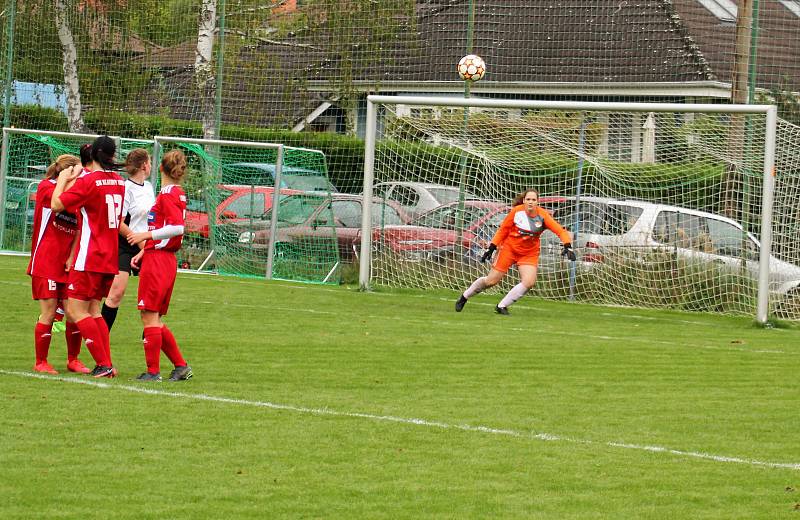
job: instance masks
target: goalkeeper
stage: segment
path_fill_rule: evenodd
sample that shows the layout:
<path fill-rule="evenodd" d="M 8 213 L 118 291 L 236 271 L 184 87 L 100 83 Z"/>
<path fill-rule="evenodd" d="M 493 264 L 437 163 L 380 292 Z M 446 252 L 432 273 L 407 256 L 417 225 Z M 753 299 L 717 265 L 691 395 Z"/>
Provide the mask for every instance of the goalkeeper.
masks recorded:
<path fill-rule="evenodd" d="M 510 290 L 494 309 L 498 314 L 509 315 L 508 307 L 522 297 L 536 282 L 540 248 L 540 235 L 547 229 L 557 234 L 563 244 L 562 255 L 567 257 L 570 261 L 575 261 L 576 257 L 571 245 L 571 235 L 545 210 L 538 206 L 539 193 L 534 189 L 528 189 L 515 198 L 512 209 L 504 219 L 486 251 L 481 258 L 481 263 L 489 260 L 495 251 L 499 252 L 488 275 L 476 279 L 459 298 L 455 305 L 456 312 L 461 312 L 469 298 L 498 283 L 502 280 L 511 266 L 516 264 L 522 280 Z"/>

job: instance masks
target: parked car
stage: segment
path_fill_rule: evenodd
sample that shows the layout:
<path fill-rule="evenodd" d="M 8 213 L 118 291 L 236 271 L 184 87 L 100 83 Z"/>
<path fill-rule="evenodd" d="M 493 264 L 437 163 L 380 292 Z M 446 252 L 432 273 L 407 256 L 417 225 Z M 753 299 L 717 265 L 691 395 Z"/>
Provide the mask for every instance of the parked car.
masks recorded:
<path fill-rule="evenodd" d="M 231 223 L 249 221 L 251 217 L 258 218 L 272 207 L 274 188 L 263 186 L 219 185 L 218 194 L 221 201 L 216 207 L 216 225 L 220 226 L 224 223 Z M 209 221 L 204 200 L 188 199 L 185 226 L 186 233 L 198 235 L 205 238 L 209 237 Z M 282 196 L 298 193 L 300 191 L 284 189 L 280 191 Z"/>
<path fill-rule="evenodd" d="M 462 255 L 469 261 L 479 261 L 506 215 L 511 209 L 510 205 L 502 202 L 481 200 L 466 200 L 463 207 L 461 241 L 459 245 L 458 216 L 459 202 L 454 202 L 440 206 L 414 219 L 406 226 L 389 226 L 383 232 L 384 239 L 394 251 L 401 251 L 407 259 L 441 259 Z M 555 202 L 563 201 L 563 198 L 541 197 L 540 204 L 546 209 Z M 546 232 L 542 235 L 543 242 L 550 236 L 558 243 L 558 239 L 554 233 Z M 552 261 L 560 262 L 559 256 Z M 561 248 L 555 254 L 560 255 Z"/>
<path fill-rule="evenodd" d="M 607 261 L 609 256 L 637 259 L 655 251 L 670 252 L 688 261 L 711 264 L 725 267 L 738 272 L 743 266 L 755 279 L 759 269 L 760 243 L 752 233 L 746 233 L 738 222 L 716 214 L 679 207 L 636 200 L 619 200 L 610 198 L 584 197 L 580 199 L 580 210 L 576 212 L 576 201 L 572 196 L 550 204 L 561 216 L 562 222 L 577 234 L 576 247 L 584 268 Z M 770 291 L 783 295 L 800 286 L 800 266 L 770 257 Z"/>
<path fill-rule="evenodd" d="M 412 220 L 407 226 L 387 226 L 383 231 L 383 240 L 394 252 L 402 252 L 407 260 L 440 259 L 460 254 L 463 250 L 468 258 L 475 260 L 480 258 L 496 230 L 510 209 L 509 205 L 495 201 L 469 200 L 464 202 L 462 221 L 461 244 L 464 249 L 459 249 L 459 235 L 457 222 L 459 202 L 454 202 L 440 206 Z"/>
<path fill-rule="evenodd" d="M 277 218 L 276 250 L 285 251 L 294 247 L 295 251 L 310 257 L 315 254 L 314 249 L 325 250 L 335 241 L 340 259 L 349 260 L 355 257 L 360 247 L 362 208 L 363 196 L 337 193 L 329 196 L 310 193 L 298 193 L 283 198 L 276 212 L 271 209 L 253 223 L 243 222 L 237 225 L 226 226 L 228 236 L 236 236 L 239 246 L 265 254 L 269 243 L 271 220 Z M 383 226 L 402 225 L 410 220 L 396 203 L 375 198 L 372 202 L 372 218 L 377 234 Z"/>
<path fill-rule="evenodd" d="M 397 202 L 408 215 L 415 217 L 427 212 L 437 207 L 459 201 L 459 187 L 431 183 L 399 181 L 395 182 L 382 182 L 374 185 L 374 196 Z M 475 195 L 465 191 L 464 199 L 478 199 Z"/>
<path fill-rule="evenodd" d="M 224 183 L 261 186 L 274 186 L 274 181 L 276 165 L 270 163 L 238 162 L 223 166 L 222 179 Z M 337 193 L 337 189 L 329 180 L 325 173 L 310 169 L 292 166 L 283 166 L 281 174 L 281 188 L 311 192 Z"/>

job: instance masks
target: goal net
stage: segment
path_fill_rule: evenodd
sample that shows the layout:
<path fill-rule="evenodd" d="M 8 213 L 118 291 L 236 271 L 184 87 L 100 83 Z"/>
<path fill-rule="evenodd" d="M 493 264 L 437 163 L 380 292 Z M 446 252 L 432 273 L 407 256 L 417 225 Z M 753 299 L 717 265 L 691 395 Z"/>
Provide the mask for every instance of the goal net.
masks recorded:
<path fill-rule="evenodd" d="M 341 274 L 341 254 L 353 256 L 354 248 L 349 244 L 340 248 L 332 208 L 339 202 L 332 197 L 335 189 L 329 181 L 325 155 L 318 150 L 286 146 L 281 144 L 157 137 L 152 140 L 116 138 L 118 149 L 117 159 L 121 164 L 133 148 L 144 148 L 154 158 L 151 181 L 156 191 L 161 187 L 157 166 L 165 152 L 178 148 L 187 156 L 188 170 L 183 186 L 188 196 L 183 247 L 177 254 L 180 268 L 231 274 L 312 282 L 339 283 Z M 96 135 L 5 128 L 0 179 L 0 250 L 27 253 L 30 249 L 37 186 L 49 165 L 61 154 L 79 155 L 80 145 L 94 141 Z M 277 200 L 277 211 L 272 210 Z"/>
<path fill-rule="evenodd" d="M 361 285 L 451 289 L 461 291 L 490 268 L 479 261 L 516 195 L 529 187 L 539 190 L 541 205 L 572 233 L 578 260 L 572 263 L 562 257 L 560 240 L 552 232 L 542 234 L 538 281 L 531 294 L 538 297 L 620 305 L 753 314 L 760 308 L 759 297 L 768 295 L 774 312 L 786 316 L 795 286 L 800 283 L 800 254 L 787 229 L 797 229 L 797 182 L 780 183 L 776 199 L 775 232 L 762 221 L 771 222 L 773 177 L 764 173 L 771 170 L 773 148 L 766 107 L 742 106 L 548 102 L 370 96 L 364 192 L 412 216 L 407 226 L 382 225 L 373 215 L 368 241 L 370 254 L 362 258 Z M 779 177 L 798 175 L 790 152 L 798 140 L 789 123 L 782 123 L 778 157 Z M 495 291 L 506 291 L 519 280 L 514 268 Z M 440 204 L 428 210 L 424 202 L 432 196 Z M 766 288 L 759 292 L 759 277 L 766 278 Z M 758 315 L 765 321 L 766 306 Z"/>

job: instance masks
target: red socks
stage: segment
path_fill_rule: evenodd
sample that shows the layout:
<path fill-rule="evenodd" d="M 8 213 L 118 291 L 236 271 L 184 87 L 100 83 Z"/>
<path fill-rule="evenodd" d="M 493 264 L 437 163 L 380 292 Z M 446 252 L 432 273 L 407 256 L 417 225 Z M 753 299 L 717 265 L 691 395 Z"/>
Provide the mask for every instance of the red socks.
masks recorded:
<path fill-rule="evenodd" d="M 106 366 L 112 366 L 111 354 L 110 347 L 110 336 L 108 327 L 106 322 L 102 316 L 100 317 L 95 317 L 94 319 L 97 325 L 98 330 L 102 336 L 104 349 L 105 349 L 105 354 L 108 362 Z"/>
<path fill-rule="evenodd" d="M 108 359 L 102 335 L 97 325 L 96 319 L 90 316 L 75 323 L 85 341 L 86 346 L 97 365 L 106 366 L 110 366 L 110 359 Z"/>
<path fill-rule="evenodd" d="M 145 327 L 143 343 L 146 364 L 148 373 L 155 374 L 160 372 L 160 355 L 163 343 L 162 338 L 162 327 Z"/>
<path fill-rule="evenodd" d="M 161 329 L 162 339 L 162 344 L 161 348 L 165 354 L 175 367 L 184 366 L 187 364 L 183 357 L 181 352 L 173 335 L 166 325 L 163 325 Z"/>
<path fill-rule="evenodd" d="M 67 359 L 70 361 L 77 359 L 80 353 L 82 340 L 79 330 L 75 323 L 67 321 L 65 332 L 67 348 Z"/>
<path fill-rule="evenodd" d="M 46 362 L 48 356 L 52 333 L 52 325 L 43 324 L 37 321 L 35 328 L 35 348 L 36 364 Z"/>

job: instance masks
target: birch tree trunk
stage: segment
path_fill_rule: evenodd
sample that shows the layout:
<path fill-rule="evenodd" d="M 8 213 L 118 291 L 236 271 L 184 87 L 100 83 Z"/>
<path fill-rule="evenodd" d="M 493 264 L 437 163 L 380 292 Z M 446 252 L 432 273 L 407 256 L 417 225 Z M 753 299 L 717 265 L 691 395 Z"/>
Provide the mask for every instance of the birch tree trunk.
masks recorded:
<path fill-rule="evenodd" d="M 216 22 L 217 0 L 203 0 L 199 16 L 198 29 L 198 36 L 195 61 L 195 80 L 199 96 L 200 117 L 202 122 L 204 139 L 215 139 L 217 135 L 214 101 L 215 78 L 212 66 L 212 60 Z"/>
<path fill-rule="evenodd" d="M 80 132 L 85 130 L 85 125 L 82 116 L 82 109 L 80 95 L 80 88 L 77 67 L 77 52 L 72 32 L 69 25 L 67 8 L 65 0 L 55 0 L 55 20 L 58 36 L 62 47 L 64 80 L 67 97 L 67 113 L 69 128 L 71 132 Z"/>

